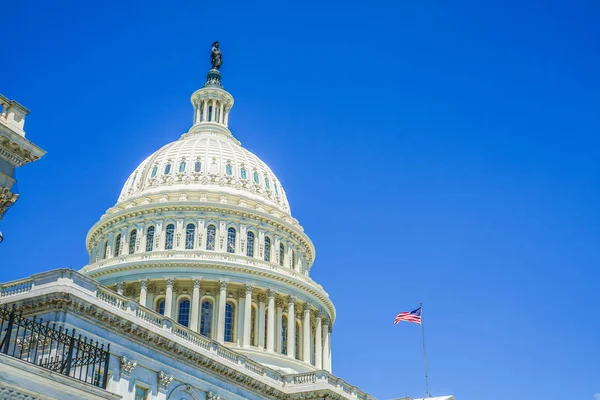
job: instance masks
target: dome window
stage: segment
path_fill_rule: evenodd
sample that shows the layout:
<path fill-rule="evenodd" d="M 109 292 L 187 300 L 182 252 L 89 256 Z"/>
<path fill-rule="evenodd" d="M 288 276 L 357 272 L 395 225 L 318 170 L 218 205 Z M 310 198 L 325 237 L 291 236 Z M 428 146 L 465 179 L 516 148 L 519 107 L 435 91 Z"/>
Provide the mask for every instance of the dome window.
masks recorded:
<path fill-rule="evenodd" d="M 278 184 L 274 183 L 274 190 L 276 195 L 279 195 L 277 185 Z"/>
<path fill-rule="evenodd" d="M 271 240 L 269 236 L 265 237 L 265 249 L 264 260 L 268 262 L 270 262 L 271 258 Z"/>
<path fill-rule="evenodd" d="M 169 162 L 165 167 L 164 174 L 166 175 L 170 173 L 171 169 L 171 165 Z"/>
<path fill-rule="evenodd" d="M 196 161 L 195 163 L 194 170 L 195 172 L 199 173 L 201 170 L 201 163 L 200 161 Z"/>
<path fill-rule="evenodd" d="M 259 176 L 257 172 L 256 173 L 255 171 L 253 176 L 255 184 L 259 184 Z"/>
<path fill-rule="evenodd" d="M 165 246 L 165 250 L 169 250 L 173 249 L 173 241 L 175 228 L 174 224 L 169 224 L 166 228 Z"/>
<path fill-rule="evenodd" d="M 243 166 L 240 170 L 240 175 L 241 179 L 242 179 L 246 180 L 247 178 L 247 172 L 245 168 Z"/>
<path fill-rule="evenodd" d="M 234 324 L 235 310 L 235 306 L 232 302 L 227 302 L 225 309 L 225 322 L 224 337 L 224 341 L 229 342 L 233 342 Z"/>
<path fill-rule="evenodd" d="M 152 178 L 156 177 L 158 169 L 158 166 L 154 166 L 152 170 L 151 176 Z"/>
<path fill-rule="evenodd" d="M 185 171 L 186 166 L 186 162 L 185 161 L 181 161 L 179 167 L 179 171 L 180 173 L 184 173 Z"/>
<path fill-rule="evenodd" d="M 215 225 L 209 225 L 207 228 L 207 238 L 206 249 L 209 250 L 215 250 L 215 245 L 216 229 Z"/>
<path fill-rule="evenodd" d="M 135 250 L 137 235 L 137 229 L 133 229 L 130 234 L 129 250 L 129 254 L 134 254 Z"/>
<path fill-rule="evenodd" d="M 201 305 L 201 309 L 200 334 L 206 337 L 210 338 L 211 336 L 212 325 L 213 307 L 213 303 L 208 300 L 204 300 Z"/>
<path fill-rule="evenodd" d="M 236 229 L 232 227 L 231 226 L 228 230 L 227 248 L 227 252 L 230 253 L 235 253 Z"/>
<path fill-rule="evenodd" d="M 285 254 L 285 247 L 283 243 L 280 243 L 279 254 L 279 262 L 280 266 L 284 266 Z"/>
<path fill-rule="evenodd" d="M 268 178 L 265 178 L 265 183 L 266 189 L 269 189 L 270 191 L 270 182 Z"/>
<path fill-rule="evenodd" d="M 192 249 L 194 248 L 195 236 L 195 225 L 191 223 L 187 225 L 186 230 L 186 235 L 185 248 L 188 249 Z"/>
<path fill-rule="evenodd" d="M 146 251 L 152 251 L 153 249 L 153 245 L 155 229 L 154 226 L 150 226 L 149 228 L 148 226 L 146 237 Z"/>
<path fill-rule="evenodd" d="M 179 304 L 178 319 L 178 323 L 182 325 L 187 327 L 189 326 L 190 312 L 190 304 L 191 304 L 189 299 L 182 299 Z"/>
<path fill-rule="evenodd" d="M 253 257 L 254 255 L 254 250 L 255 236 L 253 232 L 252 231 L 248 231 L 247 234 L 247 256 L 249 257 Z"/>
<path fill-rule="evenodd" d="M 164 315 L 165 309 L 165 301 L 166 300 L 162 299 L 158 301 L 156 308 L 156 310 L 159 314 Z"/>
<path fill-rule="evenodd" d="M 232 168 L 231 164 L 227 163 L 225 169 L 227 177 L 228 176 L 232 176 Z"/>
<path fill-rule="evenodd" d="M 121 234 L 118 234 L 115 241 L 115 257 L 120 255 L 121 245 Z"/>

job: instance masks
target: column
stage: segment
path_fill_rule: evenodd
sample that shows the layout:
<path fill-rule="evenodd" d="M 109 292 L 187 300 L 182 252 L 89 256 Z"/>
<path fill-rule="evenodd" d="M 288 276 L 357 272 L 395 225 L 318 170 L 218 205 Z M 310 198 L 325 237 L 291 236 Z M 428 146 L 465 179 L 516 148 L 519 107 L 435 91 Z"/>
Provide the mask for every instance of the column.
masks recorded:
<path fill-rule="evenodd" d="M 288 296 L 288 307 L 287 330 L 287 355 L 290 357 L 295 358 L 295 329 L 296 325 L 295 320 L 295 312 L 294 308 L 295 298 L 292 296 Z"/>
<path fill-rule="evenodd" d="M 125 286 L 124 282 L 120 281 L 119 283 L 118 281 L 116 285 L 117 289 L 117 293 L 122 296 L 124 293 L 124 286 Z"/>
<path fill-rule="evenodd" d="M 175 278 L 166 278 L 165 280 L 166 284 L 165 301 L 165 306 L 164 313 L 165 317 L 170 318 L 172 317 L 173 295 L 173 287 L 175 282 Z"/>
<path fill-rule="evenodd" d="M 207 120 L 208 104 L 207 100 L 203 100 L 202 117 L 202 121 L 206 122 Z"/>
<path fill-rule="evenodd" d="M 267 351 L 273 352 L 275 348 L 274 333 L 275 335 L 275 318 L 276 314 L 275 305 L 275 291 L 272 290 L 268 290 L 268 310 L 267 333 Z"/>
<path fill-rule="evenodd" d="M 200 104 L 198 101 L 195 105 L 195 117 L 194 124 L 200 122 Z"/>
<path fill-rule="evenodd" d="M 219 282 L 219 299 L 217 319 L 217 341 L 222 344 L 224 341 L 225 317 L 226 299 L 227 281 L 221 280 Z"/>
<path fill-rule="evenodd" d="M 147 279 L 141 279 L 139 280 L 140 286 L 140 296 L 139 303 L 143 306 L 145 307 L 147 302 L 147 291 L 149 280 Z"/>
<path fill-rule="evenodd" d="M 193 278 L 192 280 L 193 284 L 193 288 L 191 308 L 191 314 L 190 327 L 193 331 L 198 332 L 199 328 L 198 326 L 200 309 L 200 292 L 201 278 Z"/>
<path fill-rule="evenodd" d="M 236 338 L 235 341 L 240 348 L 243 344 L 243 339 L 245 327 L 244 322 L 244 314 L 246 295 L 246 291 L 244 288 L 238 291 L 238 297 L 237 312 L 234 314 L 237 320 L 235 324 L 237 328 Z"/>
<path fill-rule="evenodd" d="M 329 351 L 329 342 L 330 338 L 329 325 L 330 323 L 328 318 L 325 318 L 323 322 L 323 328 L 322 326 L 323 336 L 323 340 L 322 353 L 323 351 L 322 359 L 323 369 L 330 371 L 329 356 L 330 356 Z"/>
<path fill-rule="evenodd" d="M 266 345 L 265 340 L 265 317 L 267 297 L 265 294 L 260 294 L 258 297 L 259 302 L 258 305 L 258 321 L 257 346 L 261 349 L 265 349 Z"/>
<path fill-rule="evenodd" d="M 230 108 L 228 106 L 225 111 L 225 118 L 224 123 L 227 127 L 228 125 L 228 120 L 229 112 Z"/>
<path fill-rule="evenodd" d="M 311 335 L 310 316 L 311 306 L 309 303 L 305 303 L 304 305 L 303 336 L 303 353 L 302 358 L 305 362 L 310 364 L 311 360 L 311 355 L 310 351 L 311 343 Z"/>
<path fill-rule="evenodd" d="M 243 337 L 243 346 L 246 347 L 250 346 L 251 331 L 252 327 L 251 325 L 252 299 L 252 289 L 253 289 L 251 285 L 245 285 L 245 295 L 244 314 Z"/>
<path fill-rule="evenodd" d="M 276 352 L 282 353 L 282 319 L 284 303 L 282 299 L 277 299 L 276 302 L 275 328 L 275 334 Z"/>
<path fill-rule="evenodd" d="M 318 311 L 316 311 L 315 314 L 316 327 L 315 332 L 315 366 L 318 370 L 323 369 L 322 360 L 322 314 Z"/>
<path fill-rule="evenodd" d="M 224 104 L 221 102 L 220 106 L 219 121 L 217 121 L 223 124 L 224 124 L 225 119 L 224 118 Z"/>

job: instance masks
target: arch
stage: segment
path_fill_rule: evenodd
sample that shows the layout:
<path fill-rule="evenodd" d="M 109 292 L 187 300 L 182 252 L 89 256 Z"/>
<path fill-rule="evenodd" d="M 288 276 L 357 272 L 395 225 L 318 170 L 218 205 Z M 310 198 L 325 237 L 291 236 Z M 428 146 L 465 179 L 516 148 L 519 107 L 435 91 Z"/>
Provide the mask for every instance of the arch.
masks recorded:
<path fill-rule="evenodd" d="M 200 400 L 201 398 L 196 392 L 193 388 L 186 384 L 182 384 L 175 388 L 169 395 L 168 400 Z"/>
<path fill-rule="evenodd" d="M 190 316 L 190 310 L 191 302 L 189 298 L 190 297 L 184 297 L 179 301 L 178 306 L 177 321 L 178 323 L 187 327 L 189 326 Z"/>
<path fill-rule="evenodd" d="M 281 320 L 282 327 L 281 332 L 282 336 L 281 338 L 282 348 L 281 350 L 282 354 L 287 355 L 287 342 L 288 338 L 287 321 L 287 315 L 284 314 L 282 317 L 282 322 Z"/>
<path fill-rule="evenodd" d="M 189 223 L 186 227 L 185 249 L 194 249 L 195 237 L 195 232 L 196 228 L 194 224 L 193 223 Z"/>
<path fill-rule="evenodd" d="M 173 249 L 175 225 L 171 223 L 171 224 L 167 225 L 165 232 L 166 232 L 165 237 L 165 250 L 169 250 Z"/>
<path fill-rule="evenodd" d="M 283 243 L 280 243 L 279 252 L 279 262 L 280 266 L 284 266 L 285 254 L 285 247 Z"/>
<path fill-rule="evenodd" d="M 137 229 L 133 228 L 130 233 L 129 248 L 128 253 L 130 254 L 134 254 L 135 250 L 137 235 Z"/>
<path fill-rule="evenodd" d="M 151 226 L 147 228 L 146 237 L 146 251 L 152 251 L 153 249 L 154 236 L 155 232 L 155 226 Z"/>
<path fill-rule="evenodd" d="M 246 254 L 249 258 L 254 256 L 255 236 L 254 232 L 248 230 L 247 235 L 247 245 Z"/>
<path fill-rule="evenodd" d="M 209 250 L 215 250 L 216 227 L 216 226 L 212 224 L 207 227 L 207 238 L 206 249 Z"/>
<path fill-rule="evenodd" d="M 212 327 L 213 313 L 213 301 L 209 299 L 203 299 L 201 303 L 200 328 L 200 334 L 206 337 L 211 338 Z"/>
<path fill-rule="evenodd" d="M 225 317 L 224 340 L 226 342 L 234 342 L 235 317 L 235 303 L 228 301 L 225 307 Z"/>
<path fill-rule="evenodd" d="M 155 311 L 162 315 L 166 314 L 165 313 L 165 298 L 163 295 L 162 297 L 158 297 L 156 301 L 155 302 Z"/>
<path fill-rule="evenodd" d="M 235 253 L 236 229 L 232 227 L 230 227 L 229 229 L 228 227 L 227 246 L 227 252 L 230 253 Z"/>
<path fill-rule="evenodd" d="M 271 238 L 267 236 L 265 236 L 265 247 L 264 260 L 268 262 L 272 261 L 271 260 Z"/>
<path fill-rule="evenodd" d="M 118 234 L 116 237 L 115 242 L 115 246 L 114 257 L 119 256 L 119 255 L 121 248 L 121 234 Z"/>

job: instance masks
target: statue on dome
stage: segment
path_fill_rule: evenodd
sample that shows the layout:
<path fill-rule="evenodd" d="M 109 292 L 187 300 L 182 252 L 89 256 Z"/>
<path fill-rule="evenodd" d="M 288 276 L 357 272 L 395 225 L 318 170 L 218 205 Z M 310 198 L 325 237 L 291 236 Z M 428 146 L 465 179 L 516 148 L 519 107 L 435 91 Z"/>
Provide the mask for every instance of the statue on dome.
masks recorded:
<path fill-rule="evenodd" d="M 222 57 L 221 52 L 219 48 L 219 43 L 220 42 L 216 41 L 212 44 L 212 47 L 211 58 L 212 68 L 215 69 L 219 70 L 222 64 Z"/>

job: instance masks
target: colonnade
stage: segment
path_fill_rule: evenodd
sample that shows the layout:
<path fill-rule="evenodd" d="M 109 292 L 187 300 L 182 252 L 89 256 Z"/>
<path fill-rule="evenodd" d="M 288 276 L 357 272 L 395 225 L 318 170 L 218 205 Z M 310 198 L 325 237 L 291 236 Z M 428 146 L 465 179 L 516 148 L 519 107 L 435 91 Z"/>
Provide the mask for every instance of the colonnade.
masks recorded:
<path fill-rule="evenodd" d="M 211 99 L 205 98 L 197 101 L 194 105 L 195 112 L 194 113 L 194 124 L 202 122 L 214 122 L 222 124 L 226 126 L 228 125 L 228 117 L 231 107 L 223 101 L 218 99 Z"/>
<path fill-rule="evenodd" d="M 116 286 L 117 293 L 135 298 L 139 295 L 139 303 L 149 308 L 162 313 L 192 330 L 214 339 L 220 343 L 285 355 L 312 365 L 316 368 L 331 371 L 331 323 L 329 317 L 309 303 L 298 301 L 294 296 L 282 294 L 270 289 L 257 288 L 247 284 L 231 283 L 225 280 L 213 281 L 206 281 L 200 278 L 178 279 L 167 277 L 160 280 L 141 279 L 137 282 L 119 282 Z"/>

